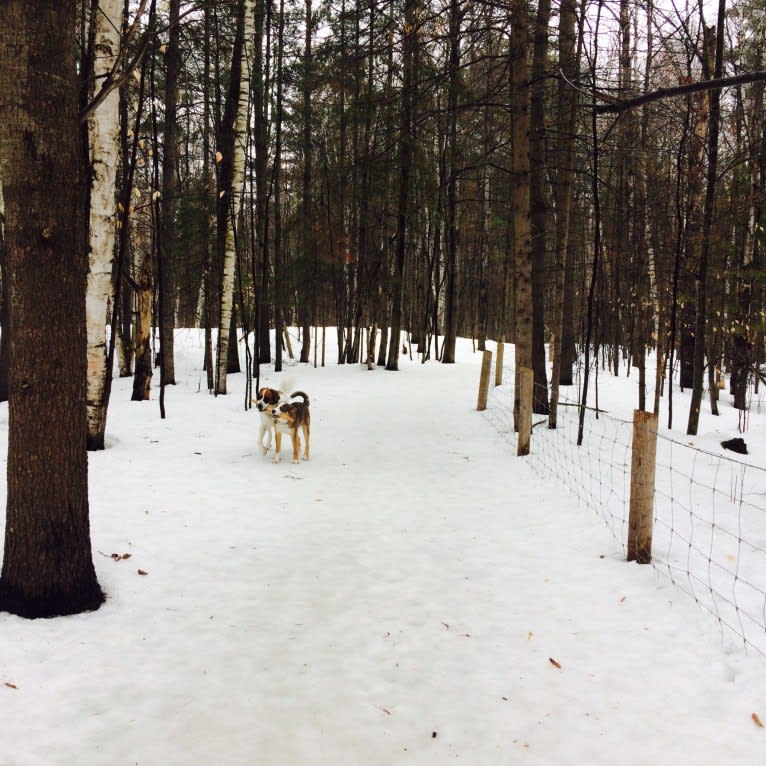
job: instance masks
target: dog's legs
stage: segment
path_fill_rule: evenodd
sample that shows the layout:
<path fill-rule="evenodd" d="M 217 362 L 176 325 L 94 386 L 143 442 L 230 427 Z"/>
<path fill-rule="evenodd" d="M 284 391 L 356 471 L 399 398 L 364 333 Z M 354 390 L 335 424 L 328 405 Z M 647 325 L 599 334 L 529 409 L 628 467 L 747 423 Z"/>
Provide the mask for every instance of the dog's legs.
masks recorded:
<path fill-rule="evenodd" d="M 307 461 L 310 459 L 309 425 L 307 424 L 302 427 L 304 438 L 304 444 L 303 459 Z"/>
<path fill-rule="evenodd" d="M 271 446 L 272 436 L 271 429 L 264 427 L 262 424 L 259 429 L 258 439 L 258 443 L 260 446 L 264 455 L 266 455 Z"/>
<path fill-rule="evenodd" d="M 298 434 L 298 429 L 296 428 L 291 434 L 293 450 L 293 463 L 299 463 L 300 441 Z"/>
<path fill-rule="evenodd" d="M 281 449 L 281 433 L 277 430 L 274 436 L 275 442 L 275 452 L 273 460 L 274 463 L 279 463 L 281 459 L 280 451 Z"/>

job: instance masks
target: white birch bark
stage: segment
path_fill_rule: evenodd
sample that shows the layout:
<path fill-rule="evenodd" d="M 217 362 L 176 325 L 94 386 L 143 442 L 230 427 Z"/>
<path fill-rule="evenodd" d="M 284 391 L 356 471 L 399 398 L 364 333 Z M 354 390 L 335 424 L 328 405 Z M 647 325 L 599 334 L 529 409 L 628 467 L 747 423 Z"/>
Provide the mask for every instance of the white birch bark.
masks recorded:
<path fill-rule="evenodd" d="M 113 265 L 117 229 L 116 200 L 116 180 L 119 161 L 119 90 L 114 88 L 88 118 L 90 154 L 93 174 L 89 220 L 89 250 L 86 304 L 88 372 L 87 381 L 87 424 L 89 449 L 103 449 L 107 407 L 105 392 L 107 353 L 107 338 L 106 329 L 108 308 L 114 294 Z M 120 30 L 122 26 L 122 0 L 101 0 L 93 21 L 95 25 L 94 68 L 96 93 L 113 66 L 120 47 Z"/>
<path fill-rule="evenodd" d="M 254 14 L 255 0 L 244 0 L 244 39 L 239 94 L 235 125 L 234 150 L 232 161 L 232 181 L 230 190 L 226 190 L 231 196 L 231 216 L 226 231 L 225 249 L 221 287 L 221 297 L 217 354 L 215 390 L 216 394 L 227 394 L 226 379 L 228 352 L 229 330 L 232 315 L 235 279 L 236 256 L 234 227 L 239 215 L 244 177 L 245 157 L 249 108 L 249 92 L 251 67 L 250 63 L 253 56 L 255 19 Z"/>

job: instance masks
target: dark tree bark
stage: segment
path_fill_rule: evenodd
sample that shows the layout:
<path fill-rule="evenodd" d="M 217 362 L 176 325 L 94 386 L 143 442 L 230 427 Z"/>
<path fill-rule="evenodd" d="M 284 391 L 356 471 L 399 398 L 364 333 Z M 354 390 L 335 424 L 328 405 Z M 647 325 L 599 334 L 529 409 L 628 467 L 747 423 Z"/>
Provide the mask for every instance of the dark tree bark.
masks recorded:
<path fill-rule="evenodd" d="M 256 356 L 258 363 L 269 363 L 271 359 L 269 320 L 270 289 L 269 285 L 270 267 L 270 259 L 267 233 L 268 229 L 267 160 L 267 117 L 265 104 L 266 94 L 266 71 L 264 67 L 264 32 L 266 13 L 264 0 L 255 0 L 255 32 L 252 86 L 253 99 L 255 166 L 255 219 L 256 241 L 253 255 L 254 263 L 261 263 L 261 276 L 260 289 L 257 299 L 258 314 L 256 342 Z"/>
<path fill-rule="evenodd" d="M 529 116 L 530 98 L 528 85 L 529 71 L 527 59 L 528 45 L 528 13 L 524 0 L 514 0 L 511 4 L 511 105 L 513 124 L 513 165 L 511 197 L 514 237 L 514 252 L 516 297 L 515 320 L 515 362 L 517 370 L 524 368 L 532 369 L 532 327 L 533 313 L 532 290 L 532 255 L 530 209 L 530 171 L 529 138 L 530 120 Z"/>
<path fill-rule="evenodd" d="M 174 343 L 176 292 L 176 275 L 174 251 L 175 233 L 175 221 L 178 193 L 178 131 L 177 121 L 179 86 L 179 76 L 181 67 L 179 18 L 180 14 L 180 0 L 169 0 L 169 35 L 165 58 L 166 63 L 164 144 L 162 175 L 161 234 L 161 279 L 158 286 L 161 293 L 161 375 L 163 384 L 175 385 L 174 354 Z"/>
<path fill-rule="evenodd" d="M 565 311 L 567 290 L 573 294 L 573 281 L 568 255 L 572 250 L 569 239 L 574 177 L 574 152 L 578 92 L 568 84 L 575 79 L 579 56 L 579 40 L 582 35 L 576 35 L 576 0 L 565 0 L 560 6 L 559 37 L 559 65 L 562 75 L 558 85 L 556 128 L 556 151 L 558 158 L 554 188 L 556 216 L 555 233 L 555 295 L 553 311 L 553 342 L 549 428 L 556 428 L 560 385 L 571 385 L 574 356 L 567 357 L 566 338 L 573 344 L 571 302 L 568 317 Z"/>
<path fill-rule="evenodd" d="M 314 229 L 314 216 L 312 195 L 313 179 L 312 104 L 311 100 L 313 63 L 312 44 L 313 17 L 312 0 L 305 0 L 305 42 L 303 62 L 303 81 L 302 85 L 303 105 L 302 117 L 303 123 L 303 168 L 302 191 L 302 229 L 303 267 L 301 276 L 302 343 L 299 362 L 305 363 L 309 361 L 311 341 L 310 301 L 310 270 L 314 267 L 316 244 Z"/>
<path fill-rule="evenodd" d="M 442 363 L 455 363 L 457 328 L 457 259 L 458 239 L 457 206 L 458 157 L 457 122 L 460 52 L 460 24 L 462 15 L 459 0 L 450 0 L 449 25 L 448 110 L 447 150 L 448 160 L 446 242 L 447 247 L 445 307 L 445 337 Z"/>
<path fill-rule="evenodd" d="M 530 115 L 530 209 L 532 260 L 532 366 L 534 375 L 533 412 L 540 414 L 549 414 L 545 341 L 545 298 L 546 274 L 552 264 L 546 264 L 547 243 L 546 232 L 549 228 L 548 201 L 546 191 L 545 143 L 546 139 L 545 116 L 545 80 L 548 50 L 548 29 L 551 13 L 551 0 L 539 0 L 534 34 Z"/>
<path fill-rule="evenodd" d="M 85 290 L 86 282 L 86 163 L 78 110 L 78 76 L 75 61 L 76 1 L 28 3 L 12 0 L 0 4 L 0 174 L 4 188 L 11 320 L 13 324 L 10 377 L 7 509 L 3 566 L 0 576 L 0 609 L 26 617 L 48 617 L 97 609 L 104 598 L 95 575 L 90 542 L 85 412 L 86 374 Z M 51 204 L 52 189 L 57 203 Z"/>
<path fill-rule="evenodd" d="M 280 0 L 277 38 L 276 67 L 277 72 L 276 83 L 275 141 L 273 175 L 274 197 L 274 270 L 273 291 L 275 307 L 275 373 L 282 370 L 283 358 L 282 347 L 284 298 L 283 294 L 282 257 L 282 196 L 281 183 L 282 149 L 283 91 L 284 30 L 285 24 L 284 0 Z"/>
<path fill-rule="evenodd" d="M 710 122 L 707 145 L 708 163 L 706 192 L 703 213 L 702 245 L 699 268 L 696 278 L 697 283 L 694 349 L 694 377 L 687 430 L 687 435 L 697 435 L 704 382 L 704 372 L 707 331 L 708 272 L 711 246 L 711 236 L 715 199 L 715 193 L 718 169 L 718 143 L 720 124 L 720 90 L 713 90 L 710 94 Z M 716 41 L 715 46 L 715 77 L 720 78 L 723 70 L 726 0 L 719 0 Z"/>
<path fill-rule="evenodd" d="M 8 281 L 5 250 L 4 227 L 0 222 L 0 281 L 1 285 L 0 300 L 0 402 L 7 402 L 9 393 L 8 387 L 10 334 L 8 303 L 9 305 Z M 0 195 L 3 193 L 0 187 Z"/>
<path fill-rule="evenodd" d="M 396 255 L 392 285 L 391 333 L 388 342 L 387 370 L 397 371 L 400 348 L 400 334 L 402 322 L 403 283 L 408 227 L 410 216 L 410 178 L 413 150 L 413 102 L 415 50 L 417 43 L 415 0 L 405 0 L 405 19 L 403 35 L 403 80 L 401 96 L 401 119 L 399 143 L 399 189 L 397 223 Z"/>

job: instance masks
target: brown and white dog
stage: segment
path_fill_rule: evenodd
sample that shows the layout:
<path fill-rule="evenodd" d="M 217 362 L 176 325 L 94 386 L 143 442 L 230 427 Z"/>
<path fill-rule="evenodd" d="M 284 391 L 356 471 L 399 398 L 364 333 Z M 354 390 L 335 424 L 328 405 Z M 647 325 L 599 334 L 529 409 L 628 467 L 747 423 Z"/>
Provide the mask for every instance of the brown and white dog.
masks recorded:
<path fill-rule="evenodd" d="M 264 455 L 268 452 L 272 444 L 272 434 L 274 430 L 274 411 L 280 404 L 289 401 L 283 390 L 265 387 L 261 387 L 257 393 L 257 398 L 253 401 L 260 413 L 260 420 L 258 438 L 258 443 L 261 448 Z"/>
<path fill-rule="evenodd" d="M 303 391 L 295 391 L 290 398 L 299 397 L 303 398 L 303 402 L 282 402 L 273 411 L 273 419 L 275 430 L 275 453 L 273 462 L 280 462 L 281 440 L 282 434 L 289 434 L 292 440 L 293 454 L 293 463 L 299 463 L 300 442 L 299 430 L 303 432 L 304 443 L 303 454 L 303 460 L 309 460 L 310 454 L 310 423 L 309 398 Z"/>

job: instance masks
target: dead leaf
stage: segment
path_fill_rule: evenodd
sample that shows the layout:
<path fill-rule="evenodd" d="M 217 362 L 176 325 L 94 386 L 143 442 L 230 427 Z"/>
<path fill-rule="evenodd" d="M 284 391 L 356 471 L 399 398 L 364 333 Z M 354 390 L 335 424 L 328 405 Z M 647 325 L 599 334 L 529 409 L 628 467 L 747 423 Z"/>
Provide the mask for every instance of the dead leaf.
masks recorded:
<path fill-rule="evenodd" d="M 140 575 L 144 576 L 148 575 L 148 572 L 144 570 L 138 568 L 137 573 Z"/>
<path fill-rule="evenodd" d="M 14 689 L 18 689 L 18 688 L 15 684 L 8 682 L 4 682 L 4 685 L 9 688 Z M 754 716 L 755 718 L 755 713 Z"/>
<path fill-rule="evenodd" d="M 764 729 L 764 725 L 760 719 L 757 713 L 753 713 L 752 715 L 752 719 L 757 726 Z"/>
<path fill-rule="evenodd" d="M 560 663 L 556 660 L 550 656 L 549 660 L 551 664 L 555 667 L 559 669 L 562 667 Z"/>
<path fill-rule="evenodd" d="M 620 603 L 621 603 L 625 602 L 626 598 L 626 596 L 624 596 L 620 599 Z"/>

